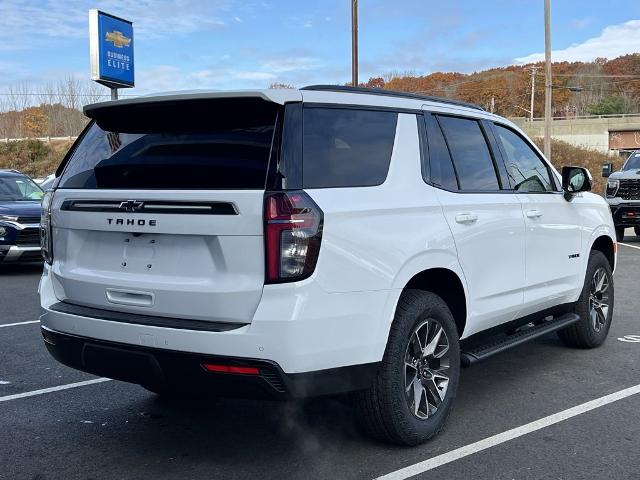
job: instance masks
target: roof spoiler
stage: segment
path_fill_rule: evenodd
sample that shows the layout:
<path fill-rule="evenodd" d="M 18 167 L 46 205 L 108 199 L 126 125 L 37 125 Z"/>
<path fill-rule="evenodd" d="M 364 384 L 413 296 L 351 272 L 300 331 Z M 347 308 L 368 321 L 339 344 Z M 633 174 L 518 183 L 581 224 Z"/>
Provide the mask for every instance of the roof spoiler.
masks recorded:
<path fill-rule="evenodd" d="M 94 119 L 107 110 L 115 109 L 119 110 L 126 107 L 145 106 L 171 104 L 182 102 L 224 99 L 260 99 L 267 102 L 276 103 L 282 105 L 287 102 L 302 101 L 302 95 L 298 90 L 292 89 L 272 89 L 266 90 L 226 91 L 209 91 L 185 92 L 181 93 L 175 92 L 110 101 L 102 102 L 86 105 L 83 109 L 83 113 L 88 117 Z"/>

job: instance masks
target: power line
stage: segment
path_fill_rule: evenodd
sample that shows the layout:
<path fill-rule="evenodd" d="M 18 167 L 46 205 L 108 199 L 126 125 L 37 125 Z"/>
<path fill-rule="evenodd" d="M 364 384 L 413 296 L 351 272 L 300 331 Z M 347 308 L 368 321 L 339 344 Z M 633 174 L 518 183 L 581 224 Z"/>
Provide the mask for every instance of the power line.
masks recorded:
<path fill-rule="evenodd" d="M 11 96 L 30 96 L 53 97 L 88 97 L 92 98 L 109 97 L 111 94 L 81 94 L 59 93 L 49 93 L 27 92 L 0 92 L 0 95 Z M 131 94 L 120 94 L 120 96 L 130 96 L 134 97 L 139 95 Z"/>
<path fill-rule="evenodd" d="M 619 75 L 597 74 L 564 74 L 554 73 L 554 76 L 565 77 L 580 77 L 603 78 L 636 78 L 640 79 L 640 75 Z"/>

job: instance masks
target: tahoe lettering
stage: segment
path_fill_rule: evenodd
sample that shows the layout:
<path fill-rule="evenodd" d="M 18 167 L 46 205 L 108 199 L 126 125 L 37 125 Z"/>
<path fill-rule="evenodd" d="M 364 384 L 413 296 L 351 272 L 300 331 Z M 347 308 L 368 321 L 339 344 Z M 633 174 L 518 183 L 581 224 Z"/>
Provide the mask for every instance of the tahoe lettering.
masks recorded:
<path fill-rule="evenodd" d="M 149 226 L 153 227 L 157 226 L 157 220 L 153 219 L 152 220 L 140 219 L 135 219 L 113 218 L 107 218 L 108 225 L 144 226 Z"/>

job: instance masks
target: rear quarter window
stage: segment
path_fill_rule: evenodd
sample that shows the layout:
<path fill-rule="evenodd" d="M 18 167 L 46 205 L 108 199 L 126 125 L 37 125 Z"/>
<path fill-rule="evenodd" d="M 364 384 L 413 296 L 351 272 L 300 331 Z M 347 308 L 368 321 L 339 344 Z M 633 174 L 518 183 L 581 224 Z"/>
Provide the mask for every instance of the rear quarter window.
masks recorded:
<path fill-rule="evenodd" d="M 385 111 L 309 107 L 304 109 L 303 118 L 303 184 L 305 188 L 355 187 L 380 185 L 385 181 L 388 173 L 395 137 L 398 113 Z"/>
<path fill-rule="evenodd" d="M 444 116 L 437 116 L 454 163 L 461 191 L 494 191 L 500 189 L 496 171 L 488 145 L 477 120 L 472 119 Z"/>
<path fill-rule="evenodd" d="M 457 191 L 459 187 L 449 151 L 440 127 L 434 115 L 427 115 L 427 133 L 429 145 L 430 175 L 431 182 L 436 186 L 452 191 Z"/>

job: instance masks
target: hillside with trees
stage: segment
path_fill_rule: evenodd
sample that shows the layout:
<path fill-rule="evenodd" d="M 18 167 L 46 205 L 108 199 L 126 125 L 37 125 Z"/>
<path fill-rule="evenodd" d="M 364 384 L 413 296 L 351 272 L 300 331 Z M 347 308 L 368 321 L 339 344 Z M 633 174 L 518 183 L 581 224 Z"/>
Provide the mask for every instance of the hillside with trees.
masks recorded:
<path fill-rule="evenodd" d="M 534 117 L 542 117 L 544 112 L 544 62 L 534 64 L 518 65 L 490 69 L 469 74 L 438 72 L 423 76 L 407 73 L 394 72 L 371 78 L 361 86 L 427 94 L 472 102 L 490 111 L 493 97 L 494 112 L 504 116 L 529 116 L 532 77 L 532 68 L 536 70 L 534 85 Z M 576 116 L 633 113 L 640 113 L 640 53 L 627 55 L 610 60 L 601 58 L 591 62 L 554 62 L 552 66 L 553 76 L 553 117 L 572 117 Z"/>
<path fill-rule="evenodd" d="M 106 100 L 107 96 L 105 89 L 94 82 L 82 81 L 73 77 L 54 83 L 36 86 L 25 83 L 18 84 L 9 88 L 7 92 L 0 92 L 0 139 L 7 138 L 26 138 L 76 136 L 83 128 L 87 121 L 81 110 L 83 105 Z"/>

